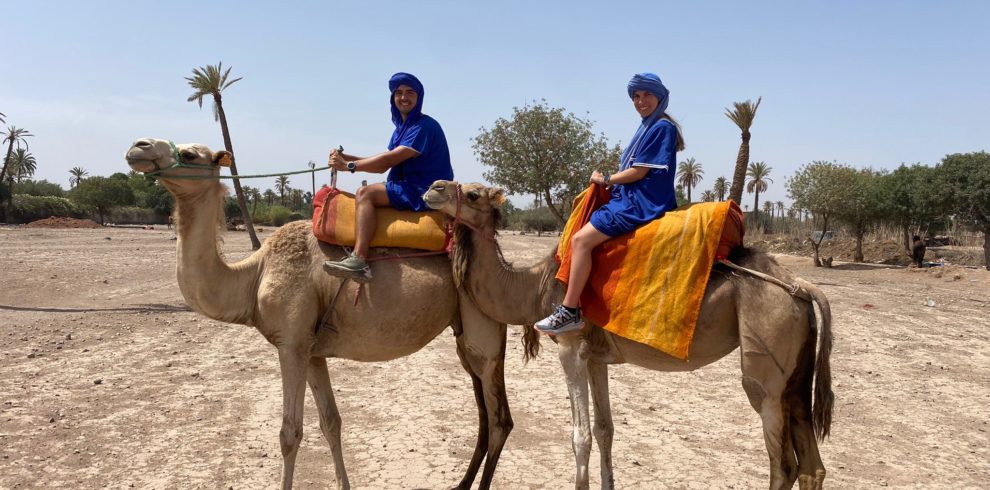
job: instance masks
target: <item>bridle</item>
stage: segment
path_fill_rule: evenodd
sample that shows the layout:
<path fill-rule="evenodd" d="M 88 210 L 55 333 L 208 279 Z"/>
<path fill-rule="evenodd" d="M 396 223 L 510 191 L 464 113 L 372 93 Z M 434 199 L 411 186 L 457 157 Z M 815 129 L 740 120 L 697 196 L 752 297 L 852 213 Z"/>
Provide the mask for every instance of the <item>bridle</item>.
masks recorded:
<path fill-rule="evenodd" d="M 478 233 L 487 240 L 495 242 L 496 240 L 494 232 L 487 232 L 468 222 L 463 220 L 461 216 L 462 200 L 463 200 L 462 196 L 463 192 L 461 183 L 456 183 L 455 202 L 455 210 L 454 219 L 450 222 L 448 234 L 452 236 L 453 232 L 458 225 L 463 225 Z M 447 246 L 452 248 L 452 245 Z"/>
<path fill-rule="evenodd" d="M 180 154 L 175 144 L 170 140 L 168 142 L 172 152 L 173 160 L 172 164 L 164 168 L 159 165 L 157 160 L 151 160 L 155 167 L 155 171 L 145 173 L 145 175 L 153 177 L 161 175 L 165 171 L 175 168 L 183 168 L 202 169 L 215 170 L 218 166 L 214 164 L 201 164 L 187 163 L 183 162 Z M 197 178 L 208 179 L 217 177 L 212 175 L 200 176 L 182 176 L 186 179 L 195 179 Z"/>

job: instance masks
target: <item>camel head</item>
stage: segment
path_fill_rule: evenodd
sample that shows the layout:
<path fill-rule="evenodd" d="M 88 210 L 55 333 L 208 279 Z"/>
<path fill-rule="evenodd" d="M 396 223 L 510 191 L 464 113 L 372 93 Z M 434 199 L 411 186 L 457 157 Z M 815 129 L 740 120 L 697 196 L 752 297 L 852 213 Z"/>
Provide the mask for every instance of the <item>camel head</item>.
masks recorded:
<path fill-rule="evenodd" d="M 477 183 L 460 184 L 455 181 L 438 180 L 434 182 L 423 196 L 424 201 L 430 208 L 441 211 L 475 228 L 480 229 L 494 230 L 501 218 L 500 207 L 505 201 L 504 191 L 499 188 L 489 188 Z"/>
<path fill-rule="evenodd" d="M 173 145 L 170 141 L 151 138 L 143 138 L 136 141 L 126 153 L 126 160 L 133 170 L 155 176 L 173 193 L 184 194 L 196 191 L 216 184 L 220 166 L 230 166 L 231 154 L 226 151 L 214 152 L 204 145 L 196 144 L 183 144 Z"/>

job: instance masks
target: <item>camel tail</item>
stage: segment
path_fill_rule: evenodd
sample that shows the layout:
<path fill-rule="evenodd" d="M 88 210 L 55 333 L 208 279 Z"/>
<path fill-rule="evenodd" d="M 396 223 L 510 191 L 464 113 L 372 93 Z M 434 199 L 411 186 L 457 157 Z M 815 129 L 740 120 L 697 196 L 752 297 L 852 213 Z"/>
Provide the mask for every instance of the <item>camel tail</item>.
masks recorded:
<path fill-rule="evenodd" d="M 814 368 L 814 386 L 812 418 L 817 440 L 822 441 L 829 436 L 834 402 L 834 395 L 831 388 L 831 377 L 830 358 L 833 342 L 833 338 L 831 326 L 832 320 L 829 302 L 823 292 L 812 284 L 801 279 L 797 279 L 801 287 L 807 291 L 819 308 L 821 316 L 821 322 L 819 346 Z"/>
<path fill-rule="evenodd" d="M 524 349 L 523 355 L 524 363 L 528 363 L 532 359 L 536 358 L 539 354 L 541 348 L 540 339 L 540 334 L 536 331 L 532 325 L 523 325 L 523 338 L 522 338 Z"/>

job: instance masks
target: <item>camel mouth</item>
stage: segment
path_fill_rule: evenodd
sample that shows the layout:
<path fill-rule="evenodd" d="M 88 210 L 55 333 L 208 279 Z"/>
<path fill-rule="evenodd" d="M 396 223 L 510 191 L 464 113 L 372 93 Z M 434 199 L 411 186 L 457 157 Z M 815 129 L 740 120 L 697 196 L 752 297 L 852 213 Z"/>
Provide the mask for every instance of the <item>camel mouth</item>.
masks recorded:
<path fill-rule="evenodd" d="M 429 191 L 422 197 L 425 204 L 430 208 L 434 210 L 440 210 L 447 201 L 446 196 L 441 195 L 437 196 L 435 192 Z"/>

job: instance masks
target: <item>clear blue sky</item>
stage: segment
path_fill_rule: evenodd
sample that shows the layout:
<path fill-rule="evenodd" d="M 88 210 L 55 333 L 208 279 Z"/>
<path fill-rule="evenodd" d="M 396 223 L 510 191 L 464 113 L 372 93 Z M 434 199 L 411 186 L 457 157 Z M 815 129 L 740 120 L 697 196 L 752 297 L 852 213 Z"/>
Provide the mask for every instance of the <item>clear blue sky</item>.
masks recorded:
<path fill-rule="evenodd" d="M 71 1 L 3 2 L 5 48 L 0 56 L 0 110 L 11 124 L 33 131 L 30 149 L 39 162 L 36 177 L 68 185 L 69 169 L 80 165 L 96 176 L 127 170 L 123 155 L 133 139 L 148 136 L 223 147 L 209 108 L 185 101 L 192 92 L 183 78 L 195 67 L 222 62 L 243 79 L 227 91 L 224 100 L 241 174 L 303 169 L 310 159 L 324 164 L 329 148 L 341 144 L 351 153 L 370 154 L 383 150 L 391 131 L 386 80 L 394 71 L 414 72 L 426 86 L 424 111 L 440 121 L 447 135 L 458 180 L 481 181 L 484 169 L 471 150 L 470 138 L 516 107 L 538 99 L 592 119 L 609 140 L 625 145 L 639 123 L 624 86 L 634 72 L 656 71 L 671 90 L 669 110 L 683 125 L 688 146 L 678 160 L 693 157 L 704 165 L 703 191 L 719 176 L 731 177 L 740 132 L 723 114 L 731 102 L 764 97 L 753 130 L 751 161 L 764 160 L 773 168 L 767 199 L 788 201 L 783 183 L 800 166 L 813 160 L 833 160 L 859 167 L 894 168 L 901 163 L 936 163 L 946 154 L 990 149 L 990 2 L 871 1 L 795 2 L 529 2 L 290 2 L 213 2 Z M 340 185 L 353 190 L 361 178 L 347 175 Z M 309 188 L 308 176 L 293 176 L 293 187 Z M 249 184 L 269 188 L 274 178 Z"/>

